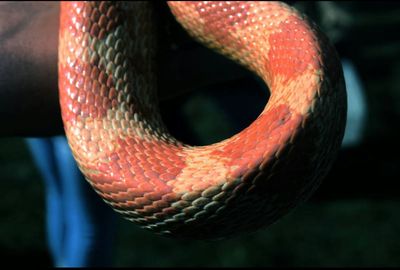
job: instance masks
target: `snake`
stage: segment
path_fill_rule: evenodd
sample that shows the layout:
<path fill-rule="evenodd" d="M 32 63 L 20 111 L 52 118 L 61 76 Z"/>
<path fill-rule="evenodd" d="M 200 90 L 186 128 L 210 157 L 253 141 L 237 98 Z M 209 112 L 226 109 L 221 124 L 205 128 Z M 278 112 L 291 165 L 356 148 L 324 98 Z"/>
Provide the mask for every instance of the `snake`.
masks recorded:
<path fill-rule="evenodd" d="M 311 19 L 287 4 L 279 2 L 216 2 L 212 1 L 186 2 L 168 2 L 169 9 L 179 24 L 198 42 L 244 67 L 263 80 L 271 93 L 262 112 L 252 123 L 235 135 L 209 145 L 189 145 L 174 138 L 164 123 L 159 107 L 157 72 L 157 51 L 160 45 L 157 36 L 157 15 L 152 2 L 111 2 L 61 2 L 58 53 L 58 83 L 63 125 L 73 156 L 86 179 L 101 198 L 124 218 L 143 228 L 164 236 L 187 239 L 219 240 L 258 231 L 276 222 L 308 199 L 320 185 L 322 180 L 329 172 L 339 151 L 344 132 L 347 108 L 345 87 L 339 54 L 327 37 Z M 244 110 L 252 104 L 241 104 L 236 110 Z"/>

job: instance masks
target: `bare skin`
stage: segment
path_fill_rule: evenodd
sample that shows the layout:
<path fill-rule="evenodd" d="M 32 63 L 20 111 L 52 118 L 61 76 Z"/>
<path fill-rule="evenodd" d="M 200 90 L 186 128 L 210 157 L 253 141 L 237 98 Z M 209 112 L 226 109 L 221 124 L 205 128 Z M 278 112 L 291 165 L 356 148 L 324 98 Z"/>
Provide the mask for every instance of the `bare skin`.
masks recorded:
<path fill-rule="evenodd" d="M 31 2 L 1 2 L 0 7 L 0 122 L 0 136 L 33 136 L 62 134 L 62 127 L 58 100 L 57 81 L 57 67 L 58 19 L 59 7 L 58 3 L 52 2 L 37 3 Z"/>
<path fill-rule="evenodd" d="M 58 97 L 57 70 L 58 33 L 59 21 L 59 2 L 0 2 L 0 137 L 21 136 L 50 136 L 64 133 L 61 118 Z M 161 102 L 186 92 L 195 88 L 248 75 L 243 69 L 229 61 L 196 44 L 189 49 L 180 50 L 180 44 L 187 43 L 188 37 L 184 38 L 177 42 L 166 39 L 160 42 L 161 48 L 160 60 L 159 93 Z M 174 23 L 172 17 L 165 8 L 161 7 L 160 11 L 163 22 L 161 32 L 170 25 L 173 33 L 181 31 Z"/>

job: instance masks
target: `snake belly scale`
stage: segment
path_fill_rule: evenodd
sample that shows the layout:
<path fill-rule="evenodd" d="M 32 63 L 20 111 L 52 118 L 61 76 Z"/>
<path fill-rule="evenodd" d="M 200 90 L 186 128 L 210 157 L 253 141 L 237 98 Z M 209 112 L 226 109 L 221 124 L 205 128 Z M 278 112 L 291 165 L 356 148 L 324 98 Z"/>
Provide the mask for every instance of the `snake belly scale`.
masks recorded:
<path fill-rule="evenodd" d="M 288 5 L 276 2 L 168 2 L 169 6 L 176 19 L 195 39 L 249 69 L 265 81 L 271 92 L 270 99 L 257 119 L 241 132 L 220 142 L 205 146 L 190 146 L 178 141 L 171 136 L 163 123 L 157 104 L 156 53 L 157 49 L 156 20 L 151 2 L 61 2 L 59 45 L 59 83 L 60 101 L 65 131 L 74 156 L 83 174 L 98 194 L 116 211 L 142 227 L 163 235 L 186 238 L 207 239 L 219 239 L 263 228 L 279 219 L 310 196 L 329 170 L 340 146 L 344 131 L 346 111 L 346 95 L 339 57 L 330 42 L 312 22 Z M 237 110 L 245 110 L 247 103 Z"/>

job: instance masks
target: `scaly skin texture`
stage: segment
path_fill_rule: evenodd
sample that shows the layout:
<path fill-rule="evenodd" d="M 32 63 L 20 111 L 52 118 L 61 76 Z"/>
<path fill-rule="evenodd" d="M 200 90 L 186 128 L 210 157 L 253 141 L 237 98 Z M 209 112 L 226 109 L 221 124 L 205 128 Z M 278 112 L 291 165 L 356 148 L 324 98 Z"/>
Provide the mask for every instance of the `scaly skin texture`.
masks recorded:
<path fill-rule="evenodd" d="M 151 2 L 64 2 L 61 6 L 59 55 L 59 78 L 60 100 L 64 125 L 71 149 L 84 175 L 101 197 L 119 213 L 143 227 L 164 235 L 187 238 L 218 239 L 259 229 L 273 223 L 311 195 L 328 171 L 339 148 L 344 132 L 346 109 L 346 97 L 340 61 L 334 48 L 314 24 L 287 5 L 275 2 L 170 2 L 169 6 L 176 18 L 194 38 L 248 68 L 263 79 L 271 91 L 270 99 L 260 116 L 247 128 L 232 137 L 212 145 L 197 147 L 186 145 L 171 137 L 163 123 L 157 106 L 155 69 L 157 44 L 154 13 Z M 237 110 L 246 110 L 247 103 Z"/>

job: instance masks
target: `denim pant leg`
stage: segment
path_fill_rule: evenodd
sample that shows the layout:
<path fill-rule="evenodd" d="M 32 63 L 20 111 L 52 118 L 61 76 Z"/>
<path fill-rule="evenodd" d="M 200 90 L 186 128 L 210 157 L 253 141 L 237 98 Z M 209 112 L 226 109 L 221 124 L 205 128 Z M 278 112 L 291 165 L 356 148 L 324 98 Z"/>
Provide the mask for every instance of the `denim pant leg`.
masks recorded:
<path fill-rule="evenodd" d="M 64 261 L 64 266 L 78 267 L 83 266 L 104 266 L 111 265 L 112 261 L 112 251 L 115 222 L 115 214 L 108 205 L 106 205 L 90 186 L 79 170 L 73 157 L 65 137 L 62 136 L 53 138 L 54 150 L 59 169 L 59 176 L 62 183 L 63 190 L 64 210 L 64 216 L 67 227 L 65 242 Z"/>
<path fill-rule="evenodd" d="M 27 139 L 28 146 L 44 180 L 46 188 L 46 204 L 47 234 L 49 245 L 55 266 L 83 267 L 88 266 L 106 266 L 112 264 L 112 248 L 114 232 L 115 214 L 100 198 L 92 189 L 79 170 L 69 148 L 66 138 L 62 136 L 48 138 L 31 138 Z"/>
<path fill-rule="evenodd" d="M 52 140 L 48 138 L 27 138 L 25 141 L 31 153 L 33 160 L 39 171 L 44 182 L 45 190 L 46 220 L 46 234 L 48 245 L 53 262 L 55 265 L 62 260 L 63 254 L 64 230 L 64 222 L 62 193 L 60 180 L 58 177 L 58 170 L 54 155 Z"/>

